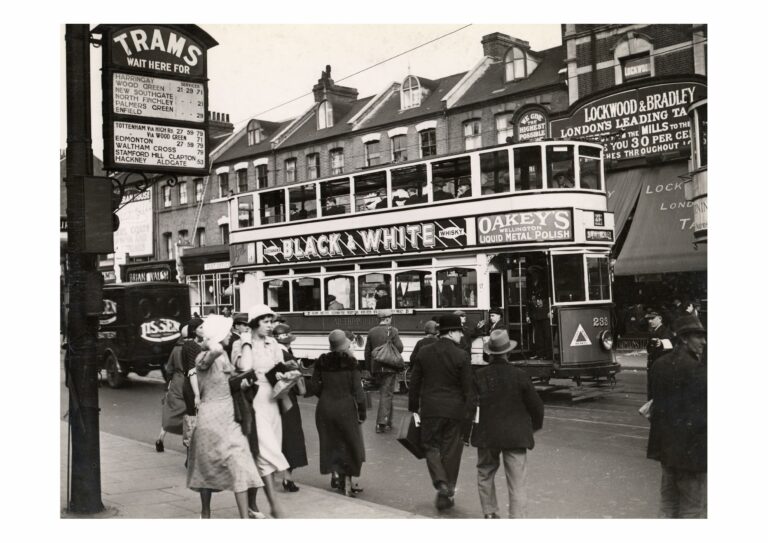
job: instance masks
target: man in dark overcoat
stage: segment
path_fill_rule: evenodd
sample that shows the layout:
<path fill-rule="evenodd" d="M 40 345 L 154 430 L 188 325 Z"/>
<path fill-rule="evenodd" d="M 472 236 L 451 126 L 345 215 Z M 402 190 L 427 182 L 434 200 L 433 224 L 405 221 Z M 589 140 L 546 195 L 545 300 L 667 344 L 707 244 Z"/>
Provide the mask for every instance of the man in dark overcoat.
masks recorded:
<path fill-rule="evenodd" d="M 472 344 L 475 338 L 479 336 L 482 332 L 482 321 L 473 327 L 467 324 L 467 318 L 466 313 L 462 310 L 455 310 L 453 314 L 459 317 L 462 327 L 462 337 L 459 343 L 459 347 L 466 351 L 471 357 Z"/>
<path fill-rule="evenodd" d="M 650 430 L 647 457 L 661 462 L 662 472 L 660 516 L 664 518 L 706 518 L 707 433 L 707 375 L 705 346 L 706 342 L 706 331 L 695 316 L 690 315 L 676 319 L 674 326 L 679 342 L 671 352 L 656 360 L 651 370 L 652 377 Z"/>
<path fill-rule="evenodd" d="M 397 371 L 391 367 L 375 365 L 372 356 L 373 350 L 386 343 L 390 339 L 398 351 L 402 353 L 404 347 L 399 335 L 398 329 L 392 325 L 392 309 L 382 309 L 378 311 L 379 324 L 369 330 L 364 351 L 365 363 L 370 372 L 376 376 L 380 384 L 379 389 L 379 404 L 376 425 L 376 433 L 390 432 L 392 428 L 393 404 L 394 387 L 397 379 Z"/>
<path fill-rule="evenodd" d="M 644 316 L 648 322 L 647 365 L 647 396 L 650 401 L 651 395 L 651 368 L 655 361 L 665 354 L 669 353 L 673 347 L 673 340 L 674 336 L 669 328 L 664 324 L 662 315 L 652 310 L 650 313 Z"/>
<path fill-rule="evenodd" d="M 463 447 L 461 436 L 462 421 L 467 419 L 472 383 L 469 355 L 458 346 L 462 336 L 462 324 L 457 315 L 442 315 L 439 320 L 440 337 L 433 343 L 421 349 L 414 362 L 409 391 L 409 411 L 420 414 L 421 422 L 421 435 L 428 469 L 434 486 L 437 490 L 436 507 L 440 510 L 452 507 Z"/>
<path fill-rule="evenodd" d="M 525 518 L 527 495 L 526 490 L 527 450 L 534 447 L 533 433 L 543 426 L 544 407 L 530 379 L 524 371 L 510 364 L 507 359 L 507 354 L 515 348 L 516 342 L 510 340 L 505 330 L 494 330 L 484 350 L 489 357 L 489 364 L 474 371 L 473 402 L 479 410 L 477 421 L 471 435 L 471 444 L 477 448 L 478 487 L 484 518 L 499 518 L 495 487 L 495 476 L 500 464 L 499 457 L 503 458 L 509 497 L 508 518 Z"/>

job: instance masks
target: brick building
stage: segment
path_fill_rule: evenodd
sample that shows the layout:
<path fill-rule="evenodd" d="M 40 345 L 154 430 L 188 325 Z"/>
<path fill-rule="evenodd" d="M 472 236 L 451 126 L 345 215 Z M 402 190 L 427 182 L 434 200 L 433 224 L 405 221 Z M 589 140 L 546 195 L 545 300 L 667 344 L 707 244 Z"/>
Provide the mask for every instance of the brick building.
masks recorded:
<path fill-rule="evenodd" d="M 604 142 L 606 147 L 607 187 L 609 195 L 609 208 L 615 212 L 617 241 L 614 251 L 614 299 L 619 307 L 640 304 L 657 309 L 677 299 L 706 299 L 706 247 L 693 247 L 694 220 L 692 204 L 685 199 L 684 182 L 688 175 L 691 150 L 687 110 L 691 104 L 706 98 L 706 26 L 693 24 L 564 24 L 562 30 L 570 109 L 565 116 L 552 120 L 552 137 L 570 136 Z M 628 328 L 625 333 L 640 333 Z"/>

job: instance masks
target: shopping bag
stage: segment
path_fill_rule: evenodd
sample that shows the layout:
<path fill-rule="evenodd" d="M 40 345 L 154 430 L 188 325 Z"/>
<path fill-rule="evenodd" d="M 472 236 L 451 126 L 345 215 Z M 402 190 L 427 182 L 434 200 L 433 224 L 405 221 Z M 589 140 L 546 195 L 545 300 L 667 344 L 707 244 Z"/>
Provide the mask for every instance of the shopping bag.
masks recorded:
<path fill-rule="evenodd" d="M 414 418 L 414 414 L 409 414 L 409 416 L 402 418 L 397 436 L 397 441 L 399 442 L 418 459 L 423 459 L 425 456 L 421 440 L 421 428 L 417 426 Z"/>

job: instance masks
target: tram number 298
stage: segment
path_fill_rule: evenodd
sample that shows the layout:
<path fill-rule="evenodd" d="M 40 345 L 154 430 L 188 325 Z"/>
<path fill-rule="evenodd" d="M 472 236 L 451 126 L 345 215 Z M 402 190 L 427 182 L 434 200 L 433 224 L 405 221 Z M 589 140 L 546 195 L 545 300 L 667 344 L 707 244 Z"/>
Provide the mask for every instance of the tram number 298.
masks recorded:
<path fill-rule="evenodd" d="M 604 327 L 609 325 L 609 321 L 608 317 L 594 317 L 593 320 L 593 327 Z"/>

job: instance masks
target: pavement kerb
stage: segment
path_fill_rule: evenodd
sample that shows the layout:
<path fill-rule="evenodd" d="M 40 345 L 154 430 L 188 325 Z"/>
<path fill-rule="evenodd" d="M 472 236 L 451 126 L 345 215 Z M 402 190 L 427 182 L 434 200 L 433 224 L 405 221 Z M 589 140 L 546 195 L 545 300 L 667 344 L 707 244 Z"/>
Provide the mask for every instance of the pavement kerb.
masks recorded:
<path fill-rule="evenodd" d="M 67 456 L 67 421 L 61 422 L 61 518 L 199 518 L 199 494 L 186 488 L 186 471 L 184 467 L 184 454 L 168 449 L 162 453 L 156 453 L 154 445 L 100 431 L 100 447 L 102 502 L 106 510 L 95 514 L 79 514 L 66 512 Z M 331 491 L 302 484 L 299 493 L 278 493 L 289 519 L 407 519 L 428 518 L 411 512 L 373 503 L 359 498 L 349 498 Z M 212 518 L 239 518 L 232 493 L 222 492 L 213 495 Z M 266 513 L 270 510 L 263 493 L 259 492 L 259 508 Z M 143 459 L 142 477 L 132 476 Z"/>

